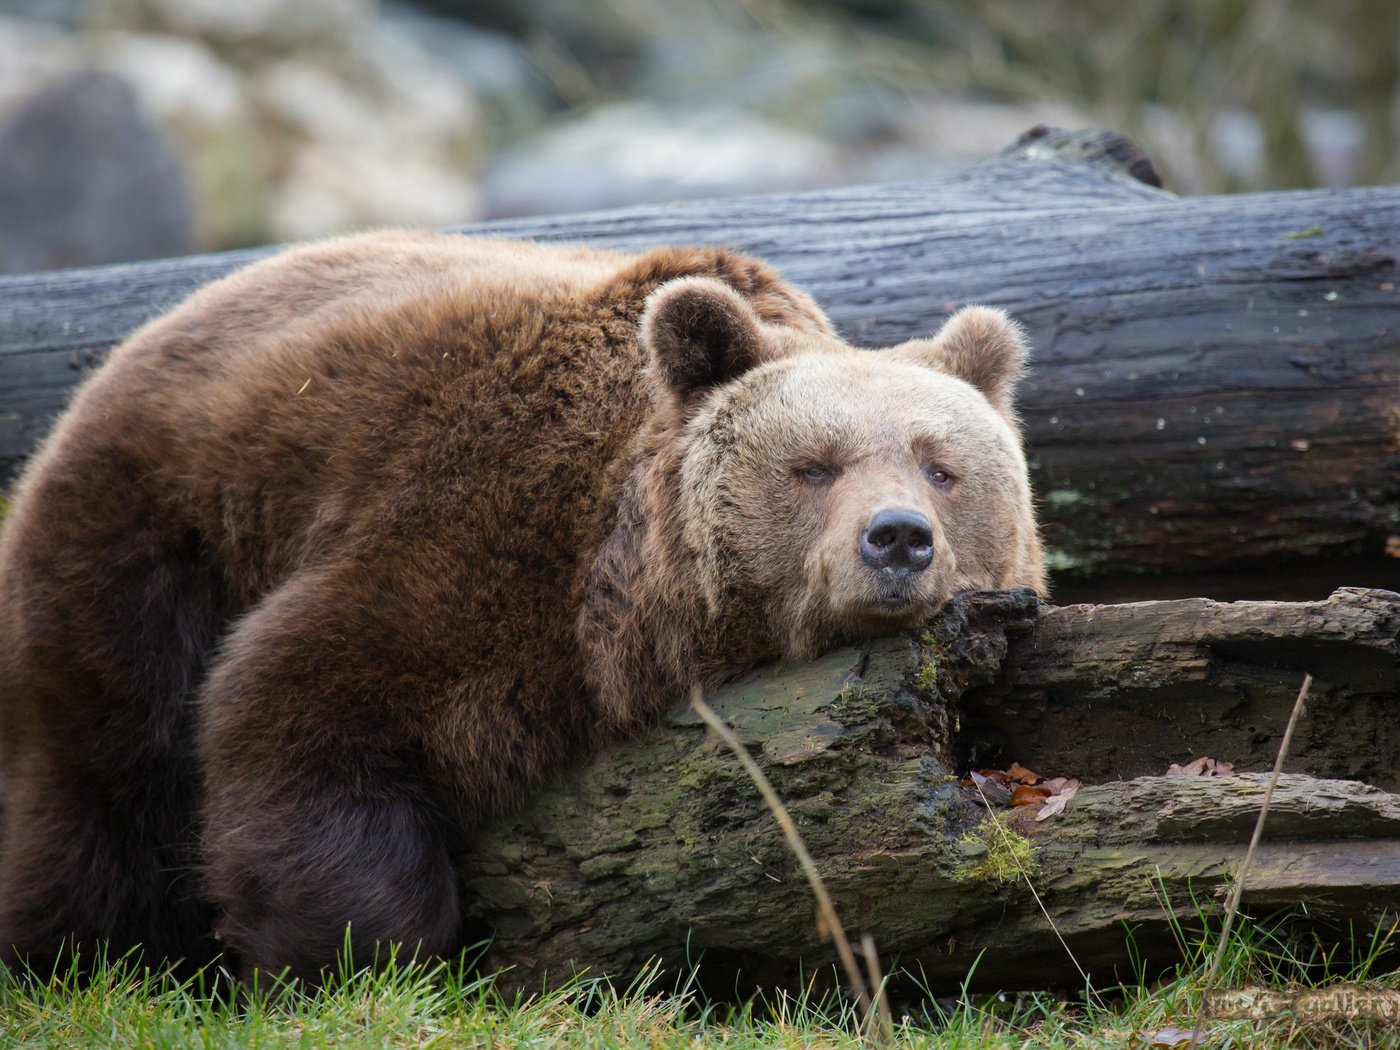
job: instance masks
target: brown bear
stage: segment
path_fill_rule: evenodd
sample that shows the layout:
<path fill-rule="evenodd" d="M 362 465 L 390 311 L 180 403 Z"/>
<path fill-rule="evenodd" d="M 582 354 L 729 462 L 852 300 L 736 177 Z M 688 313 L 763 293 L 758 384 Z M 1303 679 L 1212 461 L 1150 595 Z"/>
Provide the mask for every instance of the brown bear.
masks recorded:
<path fill-rule="evenodd" d="M 717 248 L 658 249 L 635 255 L 392 231 L 295 249 L 214 283 L 131 337 L 81 391 L 21 481 L 0 544 L 0 762 L 6 810 L 0 861 L 0 958 L 46 970 L 74 948 L 200 964 L 222 951 L 239 967 L 317 978 L 347 941 L 364 957 L 386 943 L 440 955 L 461 939 L 455 860 L 475 829 L 575 756 L 643 726 L 697 683 L 708 687 L 751 663 L 919 624 L 957 590 L 1042 586 L 1042 560 L 1011 395 L 1026 352 L 1018 329 L 996 310 L 967 308 L 934 337 L 875 353 L 842 343 L 819 308 L 760 262 Z"/>

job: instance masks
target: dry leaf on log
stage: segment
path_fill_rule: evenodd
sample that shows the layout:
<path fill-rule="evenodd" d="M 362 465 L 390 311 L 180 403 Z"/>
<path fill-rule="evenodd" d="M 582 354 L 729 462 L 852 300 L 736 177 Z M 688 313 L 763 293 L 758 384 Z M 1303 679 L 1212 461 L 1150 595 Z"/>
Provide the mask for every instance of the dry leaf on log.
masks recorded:
<path fill-rule="evenodd" d="M 1204 756 L 1192 761 L 1183 766 L 1175 763 L 1171 764 L 1164 776 L 1173 777 L 1200 776 L 1228 776 L 1233 774 L 1234 770 L 1233 763 L 1220 761 Z"/>
<path fill-rule="evenodd" d="M 980 793 L 989 805 L 1014 807 L 1041 803 L 1043 808 L 1036 815 L 1037 822 L 1059 814 L 1081 786 L 1080 780 L 1062 777 L 1047 779 L 1015 762 L 1006 770 L 985 769 L 969 772 L 960 785 L 974 794 Z"/>
<path fill-rule="evenodd" d="M 1074 796 L 1081 785 L 1078 780 L 1068 780 L 1048 799 L 1043 807 L 1036 815 L 1037 822 L 1046 820 L 1061 813 L 1067 804 Z"/>

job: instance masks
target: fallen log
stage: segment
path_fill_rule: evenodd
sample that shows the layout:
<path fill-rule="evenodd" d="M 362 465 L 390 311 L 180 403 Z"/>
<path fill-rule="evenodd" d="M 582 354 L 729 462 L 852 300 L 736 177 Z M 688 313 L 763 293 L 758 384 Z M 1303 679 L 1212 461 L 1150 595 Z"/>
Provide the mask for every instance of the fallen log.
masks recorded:
<path fill-rule="evenodd" d="M 1310 604 L 1179 602 L 1049 608 L 1023 592 L 958 598 L 926 632 L 831 652 L 808 666 L 761 668 L 708 699 L 739 735 L 787 803 L 849 930 L 872 933 L 886 962 L 941 989 L 955 989 L 976 962 L 976 983 L 999 988 L 1083 984 L 1046 916 L 1093 979 L 1106 981 L 1129 962 L 1125 929 L 1148 966 L 1178 961 L 1168 909 L 1187 927 L 1216 914 L 1248 843 L 1273 757 L 1304 672 L 1315 682 L 1243 899 L 1248 909 L 1302 904 L 1314 920 L 1370 922 L 1400 902 L 1400 725 L 1395 700 L 1400 672 L 1400 593 L 1354 590 Z M 698 962 L 701 980 L 722 992 L 793 980 L 836 957 L 818 930 L 809 888 L 752 783 L 689 707 L 679 707 L 655 733 L 604 753 L 482 836 L 463 866 L 472 917 L 495 932 L 489 958 L 523 989 L 584 969 L 627 979 L 654 958 L 673 975 Z M 992 810 L 957 780 L 969 761 L 1013 759 L 1042 773 L 1078 777 L 1086 783 L 1059 816 L 1036 822 L 1036 806 Z M 1242 771 L 1226 777 L 1162 777 L 1170 764 L 1207 752 Z M 1371 785 L 1336 778 L 1358 773 L 1375 779 Z"/>
<path fill-rule="evenodd" d="M 1057 585 L 1065 596 L 1177 593 L 1318 598 L 1340 584 L 1396 585 L 1400 516 L 1400 330 L 1396 323 L 1395 259 L 1400 252 L 1400 188 L 1267 194 L 1181 200 L 1154 188 L 1150 164 L 1122 138 L 1104 133 L 1071 135 L 1038 129 L 1007 153 L 953 176 L 903 185 L 706 202 L 487 224 L 470 231 L 629 248 L 668 242 L 723 242 L 764 255 L 817 296 L 847 336 L 861 343 L 889 343 L 928 333 L 958 303 L 981 301 L 1004 305 L 1025 322 L 1035 343 L 1034 369 L 1021 402 Z M 38 440 L 74 384 L 118 339 L 201 284 L 263 253 L 258 251 L 0 279 L 0 478 L 13 471 Z M 1194 574 L 1181 583 L 1141 579 L 1147 573 Z M 1310 558 L 1306 572 L 1279 561 Z M 1098 582 L 1128 573 L 1128 583 Z"/>

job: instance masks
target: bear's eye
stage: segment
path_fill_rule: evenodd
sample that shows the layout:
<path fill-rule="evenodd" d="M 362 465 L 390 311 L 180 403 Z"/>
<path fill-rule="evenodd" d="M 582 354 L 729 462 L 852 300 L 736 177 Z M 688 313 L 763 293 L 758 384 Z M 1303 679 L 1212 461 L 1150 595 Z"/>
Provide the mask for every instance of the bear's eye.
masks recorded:
<path fill-rule="evenodd" d="M 935 486 L 941 488 L 951 485 L 954 479 L 949 473 L 940 468 L 927 468 L 925 472 L 930 482 Z"/>
<path fill-rule="evenodd" d="M 799 479 L 810 485 L 825 485 L 833 481 L 837 473 L 835 468 L 820 466 L 805 466 L 797 469 L 796 473 Z"/>

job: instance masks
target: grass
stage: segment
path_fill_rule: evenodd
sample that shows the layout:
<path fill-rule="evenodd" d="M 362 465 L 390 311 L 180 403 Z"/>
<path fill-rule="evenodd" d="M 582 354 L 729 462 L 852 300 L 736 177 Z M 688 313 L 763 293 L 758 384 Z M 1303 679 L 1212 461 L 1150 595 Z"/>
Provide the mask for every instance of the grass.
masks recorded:
<path fill-rule="evenodd" d="M 605 981 L 581 981 L 527 1000 L 507 998 L 491 978 L 474 978 L 448 966 L 390 966 L 379 973 L 355 972 L 329 990 L 308 994 L 280 987 L 235 1003 L 219 976 L 182 984 L 117 963 L 100 967 L 85 985 L 68 974 L 26 984 L 0 975 L 0 1046 L 9 1047 L 361 1047 L 535 1046 L 540 1047 L 864 1047 L 857 1011 L 843 1000 L 787 992 L 737 1005 L 705 1002 L 691 991 L 664 993 L 665 977 L 656 973 L 619 992 Z M 1044 994 L 913 999 L 897 1006 L 893 1046 L 936 1048 L 1069 1048 L 1149 1047 L 1174 1029 L 1188 1032 L 1215 940 L 1208 936 L 1196 940 L 1179 972 L 1165 980 L 1103 991 L 1091 1000 L 1069 1001 Z M 1278 990 L 1339 986 L 1400 994 L 1400 977 L 1378 973 L 1395 946 L 1396 924 L 1341 950 L 1313 936 L 1295 921 L 1273 924 L 1247 923 L 1231 938 L 1217 983 L 1226 989 L 1261 983 Z M 1299 1025 L 1285 1015 L 1264 1022 L 1207 1020 L 1202 1047 L 1400 1047 L 1400 1025 L 1393 1032 L 1380 1021 L 1344 1020 Z"/>

